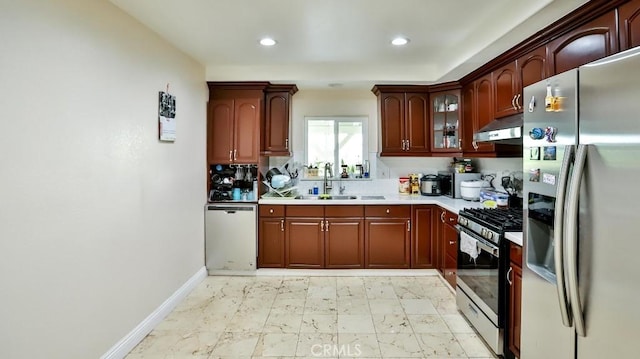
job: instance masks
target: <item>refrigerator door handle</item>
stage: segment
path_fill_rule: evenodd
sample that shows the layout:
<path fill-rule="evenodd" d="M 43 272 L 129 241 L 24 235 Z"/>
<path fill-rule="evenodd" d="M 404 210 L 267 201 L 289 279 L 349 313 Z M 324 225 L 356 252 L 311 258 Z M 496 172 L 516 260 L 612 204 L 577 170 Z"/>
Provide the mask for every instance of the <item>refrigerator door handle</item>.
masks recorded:
<path fill-rule="evenodd" d="M 586 333 L 581 301 L 580 301 L 578 283 L 578 248 L 577 221 L 580 189 L 584 173 L 584 169 L 586 161 L 588 145 L 579 145 L 576 152 L 573 174 L 570 183 L 566 209 L 566 223 L 565 232 L 567 256 L 566 256 L 568 285 L 572 311 L 576 332 L 580 337 L 585 337 Z"/>
<path fill-rule="evenodd" d="M 566 147 L 559 175 L 556 193 L 556 208 L 554 216 L 554 251 L 556 279 L 556 286 L 562 321 L 564 327 L 572 327 L 572 322 L 569 313 L 569 306 L 566 288 L 566 281 L 564 270 L 564 247 L 563 234 L 564 212 L 566 193 L 569 175 L 569 169 L 574 157 L 575 146 L 570 145 Z"/>

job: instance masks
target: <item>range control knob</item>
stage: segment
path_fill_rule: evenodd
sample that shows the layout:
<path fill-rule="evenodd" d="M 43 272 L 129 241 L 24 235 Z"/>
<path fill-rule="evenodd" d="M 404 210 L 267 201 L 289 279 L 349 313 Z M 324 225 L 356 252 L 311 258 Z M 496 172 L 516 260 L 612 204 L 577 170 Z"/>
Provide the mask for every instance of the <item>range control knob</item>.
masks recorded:
<path fill-rule="evenodd" d="M 487 239 L 490 239 L 490 241 L 493 237 L 493 232 L 488 231 L 487 234 Z"/>
<path fill-rule="evenodd" d="M 481 230 L 481 234 L 484 238 L 486 236 L 487 230 L 488 229 L 482 228 Z"/>

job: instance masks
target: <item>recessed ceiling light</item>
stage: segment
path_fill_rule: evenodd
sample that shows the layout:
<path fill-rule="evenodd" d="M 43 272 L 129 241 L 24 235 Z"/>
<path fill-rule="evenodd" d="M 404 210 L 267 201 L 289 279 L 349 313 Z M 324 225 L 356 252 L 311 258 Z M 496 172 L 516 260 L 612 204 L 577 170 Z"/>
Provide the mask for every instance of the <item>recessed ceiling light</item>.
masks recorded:
<path fill-rule="evenodd" d="M 397 46 L 401 46 L 406 45 L 409 41 L 409 39 L 402 37 L 396 37 L 390 42 L 394 45 Z"/>
<path fill-rule="evenodd" d="M 276 44 L 277 43 L 274 39 L 270 38 L 266 37 L 268 38 L 263 38 L 259 41 L 261 45 L 266 46 L 272 46 Z"/>

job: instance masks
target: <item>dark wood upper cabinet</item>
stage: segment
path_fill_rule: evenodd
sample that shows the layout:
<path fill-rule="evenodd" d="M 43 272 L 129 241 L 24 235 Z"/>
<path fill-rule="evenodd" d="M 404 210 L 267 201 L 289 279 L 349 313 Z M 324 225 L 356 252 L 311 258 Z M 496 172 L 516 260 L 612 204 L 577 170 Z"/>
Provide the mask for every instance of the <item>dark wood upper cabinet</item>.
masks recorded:
<path fill-rule="evenodd" d="M 461 93 L 458 86 L 458 89 L 439 92 L 434 92 L 430 93 L 430 125 L 431 152 L 449 152 L 460 153 L 462 149 L 461 133 L 462 129 L 461 112 Z"/>
<path fill-rule="evenodd" d="M 548 44 L 549 68 L 549 74 L 552 75 L 558 74 L 612 54 L 618 52 L 618 38 L 616 30 L 617 26 L 616 21 L 616 15 L 615 11 L 611 11 L 559 37 Z"/>
<path fill-rule="evenodd" d="M 430 151 L 429 140 L 429 105 L 428 94 L 420 93 L 405 93 L 406 106 L 405 119 L 405 138 L 407 142 L 406 147 L 406 151 L 412 153 L 426 153 Z"/>
<path fill-rule="evenodd" d="M 291 125 L 290 122 L 292 97 L 297 91 L 296 85 L 270 85 L 265 91 L 265 116 L 263 130 L 262 128 L 263 137 L 261 153 L 266 156 L 291 156 L 290 150 L 291 146 L 289 134 Z"/>
<path fill-rule="evenodd" d="M 472 126 L 475 134 L 476 132 L 494 120 L 494 107 L 492 74 L 490 73 L 475 81 L 476 101 L 476 112 L 475 121 Z M 495 147 L 494 143 L 482 142 L 477 142 L 473 141 L 473 147 L 475 152 L 480 153 L 495 152 Z"/>
<path fill-rule="evenodd" d="M 372 90 L 378 97 L 379 114 L 381 127 L 381 156 L 401 156 L 422 155 L 430 152 L 429 135 L 429 97 L 425 86 L 393 86 L 377 85 Z"/>
<path fill-rule="evenodd" d="M 251 163 L 257 163 L 259 158 L 260 136 L 261 104 L 262 98 L 239 98 L 234 101 L 234 127 L 233 131 L 234 137 L 233 162 L 244 164 Z"/>
<path fill-rule="evenodd" d="M 215 163 L 228 164 L 233 162 L 233 158 L 234 122 L 234 101 L 231 99 L 222 99 L 220 100 L 212 100 L 209 102 L 207 126 L 207 155 L 208 163 Z"/>
<path fill-rule="evenodd" d="M 461 99 L 462 133 L 461 140 L 462 138 L 462 150 L 466 153 L 470 153 L 475 151 L 473 138 L 474 132 L 474 123 L 476 123 L 476 99 L 475 82 L 472 82 L 462 87 L 461 94 Z"/>
<path fill-rule="evenodd" d="M 516 63 L 515 60 L 493 72 L 494 98 L 494 102 L 495 106 L 494 111 L 494 118 L 499 118 L 515 114 L 519 112 L 519 108 L 516 104 L 516 99 L 520 93 L 517 76 L 516 67 Z"/>
<path fill-rule="evenodd" d="M 619 21 L 620 50 L 623 51 L 640 45 L 640 0 L 633 0 L 619 7 L 618 13 Z"/>
<path fill-rule="evenodd" d="M 209 99 L 207 115 L 207 157 L 209 164 L 257 164 L 259 160 L 261 137 L 261 124 L 263 117 L 264 91 L 268 84 L 265 82 L 245 83 L 217 82 L 208 82 L 209 90 Z"/>
<path fill-rule="evenodd" d="M 532 84 L 540 81 L 548 77 L 547 72 L 547 62 L 546 47 L 542 46 L 524 55 L 517 59 L 516 64 L 519 83 L 519 94 L 522 94 L 522 89 Z M 522 108 L 524 103 L 524 102 L 521 96 L 517 102 L 518 106 Z"/>

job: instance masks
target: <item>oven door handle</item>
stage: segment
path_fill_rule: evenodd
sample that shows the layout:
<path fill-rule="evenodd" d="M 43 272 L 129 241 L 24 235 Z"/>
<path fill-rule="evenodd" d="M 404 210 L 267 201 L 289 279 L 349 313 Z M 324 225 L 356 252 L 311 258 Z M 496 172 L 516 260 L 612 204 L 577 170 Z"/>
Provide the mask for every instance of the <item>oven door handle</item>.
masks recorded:
<path fill-rule="evenodd" d="M 470 231 L 459 225 L 456 226 L 459 232 L 463 232 L 471 237 L 476 240 L 477 240 L 477 244 L 479 248 L 489 253 L 495 257 L 499 258 L 499 247 L 495 245 L 489 243 L 485 240 L 474 233 Z"/>

